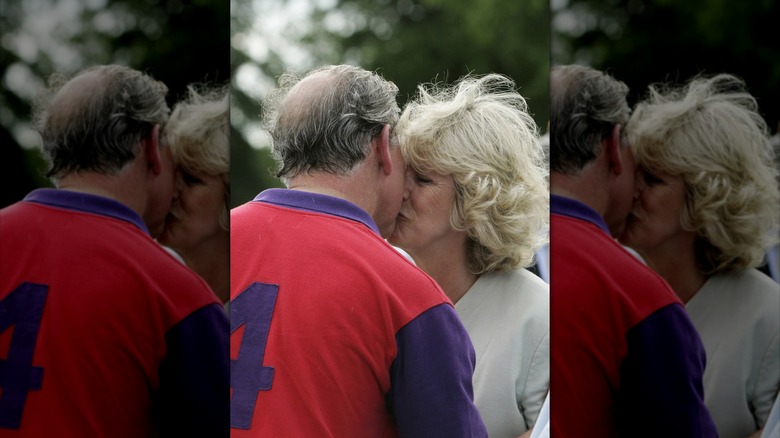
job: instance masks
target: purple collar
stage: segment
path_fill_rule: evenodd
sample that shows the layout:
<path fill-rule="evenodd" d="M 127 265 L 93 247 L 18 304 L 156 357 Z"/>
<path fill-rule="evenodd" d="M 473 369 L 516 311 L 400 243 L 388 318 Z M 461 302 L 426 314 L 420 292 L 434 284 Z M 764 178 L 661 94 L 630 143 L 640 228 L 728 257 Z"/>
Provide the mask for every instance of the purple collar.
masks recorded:
<path fill-rule="evenodd" d="M 379 230 L 374 221 L 368 213 L 356 205 L 346 200 L 336 197 L 297 190 L 283 189 L 276 188 L 263 191 L 254 198 L 253 202 L 262 202 L 279 206 L 331 215 L 344 218 L 362 223 L 380 236 Z"/>
<path fill-rule="evenodd" d="M 31 202 L 53 207 L 95 214 L 110 217 L 132 223 L 145 233 L 149 234 L 148 229 L 138 213 L 131 209 L 127 206 L 115 200 L 96 195 L 61 189 L 36 189 L 28 194 L 24 199 L 25 202 Z"/>
<path fill-rule="evenodd" d="M 558 195 L 550 194 L 550 208 L 551 213 L 566 216 L 593 223 L 608 235 L 611 235 L 609 229 L 601 216 L 594 209 L 579 201 Z"/>

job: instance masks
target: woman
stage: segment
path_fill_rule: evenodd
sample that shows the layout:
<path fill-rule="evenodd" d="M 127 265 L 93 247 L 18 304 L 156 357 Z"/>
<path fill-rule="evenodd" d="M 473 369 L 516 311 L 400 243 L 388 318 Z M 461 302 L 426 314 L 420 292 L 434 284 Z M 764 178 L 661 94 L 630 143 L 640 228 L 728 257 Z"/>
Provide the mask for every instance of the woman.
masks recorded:
<path fill-rule="evenodd" d="M 177 176 L 178 197 L 174 201 L 166 221 L 165 229 L 158 241 L 176 251 L 187 265 L 204 279 L 223 303 L 229 300 L 229 112 L 227 88 L 200 92 L 190 86 L 188 99 L 176 105 L 165 127 L 165 136 L 178 167 Z"/>
<path fill-rule="evenodd" d="M 532 264 L 535 251 L 546 243 L 549 208 L 546 166 L 536 127 L 527 110 L 525 99 L 514 90 L 514 83 L 508 78 L 494 74 L 479 78 L 467 77 L 451 88 L 428 91 L 421 86 L 418 99 L 407 105 L 395 129 L 407 164 L 407 193 L 389 242 L 406 250 L 420 267 L 436 280 L 453 303 L 471 338 L 476 352 L 476 367 L 473 380 L 475 401 L 491 437 L 516 437 L 533 426 L 549 388 L 549 290 L 547 284 L 523 268 Z"/>
<path fill-rule="evenodd" d="M 663 276 L 683 302 L 701 336 L 707 356 L 704 378 L 705 403 L 710 411 L 722 438 L 745 437 L 763 427 L 780 385 L 780 294 L 777 283 L 753 268 L 761 264 L 765 249 L 777 240 L 776 227 L 780 205 L 777 172 L 773 165 L 773 153 L 767 141 L 767 127 L 758 112 L 755 99 L 744 90 L 744 83 L 733 76 L 722 74 L 711 78 L 696 78 L 680 89 L 660 90 L 651 86 L 649 98 L 638 105 L 626 127 L 627 137 L 639 167 L 635 201 L 620 241 L 638 252 L 651 268 Z"/>

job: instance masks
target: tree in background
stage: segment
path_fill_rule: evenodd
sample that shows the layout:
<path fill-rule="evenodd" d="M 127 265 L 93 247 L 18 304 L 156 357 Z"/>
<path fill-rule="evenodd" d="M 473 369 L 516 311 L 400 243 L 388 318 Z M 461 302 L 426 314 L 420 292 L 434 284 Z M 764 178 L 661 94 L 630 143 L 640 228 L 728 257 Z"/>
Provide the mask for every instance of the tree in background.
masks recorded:
<path fill-rule="evenodd" d="M 169 86 L 168 103 L 172 106 L 178 98 L 185 96 L 187 84 L 205 82 L 224 84 L 230 80 L 229 62 L 230 14 L 228 3 L 208 0 L 181 1 L 177 0 L 100 0 L 78 1 L 36 0 L 1 0 L 0 5 L 0 27 L 3 31 L 0 46 L 0 135 L 3 160 L 0 171 L 3 189 L 0 207 L 17 201 L 33 188 L 49 184 L 42 175 L 44 166 L 38 148 L 40 140 L 30 127 L 30 106 L 36 92 L 44 86 L 46 79 L 54 72 L 72 73 L 92 65 L 115 63 L 127 65 L 146 72 Z"/>
<path fill-rule="evenodd" d="M 272 87 L 276 77 L 283 73 L 285 68 L 277 47 L 267 47 L 268 52 L 259 57 L 253 56 L 247 44 L 242 44 L 256 25 L 256 16 L 265 12 L 258 10 L 260 5 L 280 7 L 284 0 L 274 2 L 256 3 L 249 0 L 235 1 L 231 5 L 231 31 L 232 35 L 231 54 L 231 71 L 233 77 L 231 91 L 231 206 L 235 207 L 250 200 L 261 191 L 267 188 L 284 186 L 275 176 L 275 163 L 267 146 L 267 139 L 261 140 L 261 144 L 251 145 L 247 137 L 250 130 L 258 131 L 261 106 L 261 100 L 257 92 L 241 85 L 237 78 L 243 74 L 252 76 L 248 81 L 252 83 L 265 81 L 267 87 Z"/>
<path fill-rule="evenodd" d="M 493 72 L 507 75 L 514 79 L 522 95 L 526 98 L 538 125 L 547 124 L 549 109 L 549 5 L 547 0 L 486 0 L 477 2 L 466 0 L 401 0 L 389 2 L 361 0 L 339 0 L 334 10 L 317 10 L 315 14 L 315 30 L 304 43 L 310 45 L 325 38 L 332 40 L 339 53 L 369 69 L 379 69 L 385 77 L 399 85 L 401 104 L 414 95 L 418 84 L 431 81 L 452 82 L 467 73 L 484 74 Z M 341 20 L 331 18 L 333 14 L 344 15 L 349 25 L 339 26 Z"/>
<path fill-rule="evenodd" d="M 659 82 L 683 83 L 697 74 L 710 75 L 725 72 L 737 75 L 745 80 L 751 93 L 757 98 L 760 109 L 771 130 L 776 131 L 780 117 L 780 58 L 778 50 L 777 26 L 780 26 L 780 3 L 770 0 L 731 2 L 716 0 L 692 0 L 688 1 L 658 0 L 553 0 L 553 61 L 558 64 L 581 63 L 608 71 L 631 87 L 631 103 L 645 96 L 649 84 Z"/>
<path fill-rule="evenodd" d="M 293 44 L 289 47 L 278 47 L 269 43 L 273 36 L 266 36 L 263 56 L 252 55 L 250 46 L 234 41 L 233 75 L 248 75 L 255 82 L 265 82 L 266 88 L 275 86 L 275 79 L 290 65 L 284 60 L 289 51 L 299 51 L 305 54 L 303 61 L 295 67 L 302 71 L 318 65 L 347 63 L 378 71 L 386 78 L 396 83 L 400 89 L 399 104 L 403 104 L 416 93 L 417 85 L 428 82 L 453 82 L 465 74 L 503 73 L 514 79 L 521 94 L 527 99 L 530 110 L 543 131 L 547 122 L 549 110 L 549 54 L 550 20 L 548 0 L 486 0 L 476 2 L 469 0 L 323 0 L 313 2 L 306 15 L 293 21 L 285 30 Z M 256 129 L 262 104 L 261 92 L 254 95 L 234 77 L 234 125 L 242 134 Z M 233 204 L 244 203 L 266 186 L 259 180 L 274 166 L 266 149 L 259 148 L 250 168 L 240 172 L 233 166 L 233 193 L 237 195 L 241 187 L 248 187 L 249 198 L 233 198 Z M 234 31 L 243 36 L 252 27 L 254 14 L 268 14 L 261 6 L 245 3 L 238 8 L 234 7 Z M 249 145 L 234 136 L 232 146 L 233 153 Z M 277 1 L 278 6 L 291 5 L 295 1 Z M 250 156 L 242 150 L 241 156 Z"/>

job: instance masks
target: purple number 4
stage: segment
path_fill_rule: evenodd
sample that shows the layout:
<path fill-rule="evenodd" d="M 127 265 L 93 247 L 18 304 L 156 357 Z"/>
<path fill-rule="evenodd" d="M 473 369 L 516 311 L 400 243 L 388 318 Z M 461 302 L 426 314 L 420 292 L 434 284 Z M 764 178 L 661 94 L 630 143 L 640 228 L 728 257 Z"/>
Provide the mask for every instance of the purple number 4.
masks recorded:
<path fill-rule="evenodd" d="M 231 334 L 241 326 L 246 325 L 241 342 L 237 360 L 231 360 L 231 380 L 232 396 L 230 404 L 231 414 L 231 427 L 249 430 L 260 390 L 267 391 L 271 389 L 275 368 L 263 365 L 264 354 L 279 287 L 275 285 L 255 282 L 230 302 L 230 316 Z"/>
<path fill-rule="evenodd" d="M 6 359 L 0 359 L 0 385 L 2 392 L 0 399 L 0 429 L 19 429 L 22 416 L 29 391 L 41 389 L 43 377 L 43 368 L 32 365 L 34 353 L 44 307 L 48 292 L 48 285 L 29 283 L 23 283 L 0 301 L 0 334 L 14 325 L 13 334 Z"/>

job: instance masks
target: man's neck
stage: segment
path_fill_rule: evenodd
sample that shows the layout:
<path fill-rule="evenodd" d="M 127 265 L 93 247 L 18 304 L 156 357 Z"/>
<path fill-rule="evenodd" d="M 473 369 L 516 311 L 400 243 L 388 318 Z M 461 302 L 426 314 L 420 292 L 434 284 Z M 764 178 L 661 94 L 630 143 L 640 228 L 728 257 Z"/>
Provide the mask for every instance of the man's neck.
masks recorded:
<path fill-rule="evenodd" d="M 302 174 L 290 179 L 288 186 L 289 189 L 332 196 L 346 200 L 356 205 L 373 217 L 377 207 L 376 187 L 372 187 L 359 171 L 357 171 L 348 177 L 322 172 L 308 173 Z"/>
<path fill-rule="evenodd" d="M 125 184 L 120 177 L 110 175 L 100 174 L 93 172 L 80 172 L 78 173 L 72 173 L 59 179 L 56 183 L 58 189 L 91 194 L 115 200 L 129 207 L 140 215 L 143 213 L 143 204 L 135 193 L 135 189 L 129 184 Z"/>
<path fill-rule="evenodd" d="M 331 196 L 348 200 L 349 195 L 338 187 L 320 185 L 308 181 L 305 183 L 300 182 L 296 183 L 291 182 L 288 189 Z"/>
<path fill-rule="evenodd" d="M 111 199 L 121 203 L 133 210 L 146 222 L 146 214 L 148 195 L 145 191 L 146 183 L 143 179 L 142 174 L 132 163 L 115 174 L 111 175 L 92 172 L 74 172 L 60 178 L 56 183 L 58 189 L 91 194 Z"/>
<path fill-rule="evenodd" d="M 594 210 L 603 218 L 606 212 L 608 203 L 608 194 L 606 186 L 600 182 L 595 180 L 591 173 L 585 173 L 575 176 L 562 174 L 557 172 L 550 172 L 551 184 L 550 193 L 576 200 L 590 207 Z"/>

